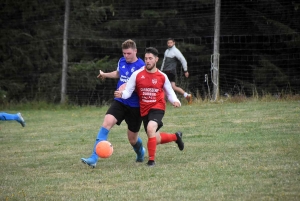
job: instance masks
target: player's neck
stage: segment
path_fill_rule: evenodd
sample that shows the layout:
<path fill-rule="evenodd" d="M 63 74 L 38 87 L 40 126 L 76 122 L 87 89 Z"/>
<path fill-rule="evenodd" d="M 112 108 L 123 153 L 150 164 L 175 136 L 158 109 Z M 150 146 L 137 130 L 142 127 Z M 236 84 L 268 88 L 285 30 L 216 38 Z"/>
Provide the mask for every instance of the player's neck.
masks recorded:
<path fill-rule="evenodd" d="M 157 72 L 157 67 L 156 66 L 150 70 L 146 68 L 146 71 L 149 73 L 153 73 Z"/>
<path fill-rule="evenodd" d="M 132 62 L 133 63 L 137 61 L 138 59 L 139 58 L 135 57 Z"/>
<path fill-rule="evenodd" d="M 132 59 L 132 61 L 128 62 L 130 61 L 125 61 L 128 63 L 134 63 L 139 59 L 136 57 Z"/>

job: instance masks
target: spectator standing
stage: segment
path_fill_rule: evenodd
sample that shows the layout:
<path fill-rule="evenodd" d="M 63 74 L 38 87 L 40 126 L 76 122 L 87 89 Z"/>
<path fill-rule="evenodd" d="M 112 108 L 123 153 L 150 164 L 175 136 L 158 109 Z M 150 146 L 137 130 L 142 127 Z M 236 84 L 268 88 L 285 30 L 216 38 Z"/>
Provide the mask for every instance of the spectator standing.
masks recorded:
<path fill-rule="evenodd" d="M 168 38 L 167 43 L 168 49 L 165 51 L 164 56 L 163 62 L 161 67 L 161 71 L 165 73 L 168 77 L 171 83 L 171 85 L 174 91 L 179 93 L 185 97 L 189 104 L 193 103 L 192 102 L 192 95 L 188 93 L 181 88 L 177 86 L 175 82 L 176 78 L 176 70 L 178 62 L 178 60 L 181 64 L 184 71 L 185 78 L 189 78 L 189 74 L 187 66 L 187 62 L 185 58 L 180 51 L 176 48 L 175 44 L 175 40 L 172 38 Z"/>

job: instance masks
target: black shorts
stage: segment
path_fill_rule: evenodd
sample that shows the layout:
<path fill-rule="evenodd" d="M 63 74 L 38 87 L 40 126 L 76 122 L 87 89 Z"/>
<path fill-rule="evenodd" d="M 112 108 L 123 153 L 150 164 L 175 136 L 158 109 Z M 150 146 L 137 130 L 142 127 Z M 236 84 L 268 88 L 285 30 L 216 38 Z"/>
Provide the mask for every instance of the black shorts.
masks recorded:
<path fill-rule="evenodd" d="M 167 76 L 170 82 L 175 82 L 176 77 L 175 74 L 174 74 L 170 71 L 164 71 L 164 72 Z"/>
<path fill-rule="evenodd" d="M 142 119 L 140 115 L 140 108 L 138 107 L 131 107 L 122 103 L 118 101 L 114 100 L 111 105 L 106 114 L 110 114 L 114 116 L 117 120 L 117 126 L 118 124 L 119 126 L 124 119 L 128 126 L 128 129 L 133 132 L 137 132 L 141 129 L 140 128 L 142 121 Z"/>
<path fill-rule="evenodd" d="M 163 125 L 162 119 L 164 115 L 165 111 L 164 110 L 156 109 L 150 109 L 149 113 L 148 114 L 148 115 L 142 117 L 144 128 L 147 134 L 147 126 L 150 120 L 151 122 L 151 120 L 157 122 L 158 126 L 157 130 L 155 131 L 158 131 Z"/>

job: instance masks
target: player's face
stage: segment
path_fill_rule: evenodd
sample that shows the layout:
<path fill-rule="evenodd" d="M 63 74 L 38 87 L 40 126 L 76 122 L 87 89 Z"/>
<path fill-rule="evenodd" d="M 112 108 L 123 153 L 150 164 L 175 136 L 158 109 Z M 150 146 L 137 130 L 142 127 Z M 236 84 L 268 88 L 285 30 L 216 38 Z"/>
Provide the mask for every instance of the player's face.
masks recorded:
<path fill-rule="evenodd" d="M 151 53 L 147 53 L 145 54 L 145 58 L 146 70 L 149 71 L 154 72 L 156 69 L 156 64 L 158 60 L 158 57 L 155 56 Z"/>
<path fill-rule="evenodd" d="M 168 40 L 167 42 L 168 48 L 174 47 L 172 46 L 176 43 L 172 40 Z"/>
<path fill-rule="evenodd" d="M 122 49 L 124 58 L 125 58 L 127 63 L 132 63 L 136 61 L 137 60 L 136 53 L 137 55 L 137 50 L 135 49 L 130 48 L 128 49 Z"/>

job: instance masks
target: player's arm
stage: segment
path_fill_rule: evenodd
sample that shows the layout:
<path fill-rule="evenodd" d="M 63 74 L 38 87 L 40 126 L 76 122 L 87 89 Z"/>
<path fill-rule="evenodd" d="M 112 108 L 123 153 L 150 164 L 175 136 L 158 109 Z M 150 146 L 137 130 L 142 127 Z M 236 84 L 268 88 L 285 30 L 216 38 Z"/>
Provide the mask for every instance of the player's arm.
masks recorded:
<path fill-rule="evenodd" d="M 188 79 L 189 75 L 189 74 L 187 66 L 187 62 L 185 58 L 182 54 L 177 48 L 175 52 L 175 57 L 181 62 L 183 70 L 184 70 L 185 77 L 187 77 Z"/>
<path fill-rule="evenodd" d="M 170 103 L 175 107 L 180 107 L 181 105 L 181 104 L 174 91 L 172 88 L 171 84 L 167 76 L 165 75 L 164 74 L 165 78 L 165 82 L 163 88 Z"/>
<path fill-rule="evenodd" d="M 126 86 L 124 90 L 122 91 L 118 90 L 114 92 L 114 94 L 115 98 L 119 98 L 128 99 L 132 94 L 135 89 L 136 85 L 136 79 L 137 71 L 135 71 L 130 77 L 126 84 Z"/>
<path fill-rule="evenodd" d="M 181 63 L 184 71 L 186 72 L 187 70 L 187 62 L 185 58 L 181 52 L 177 49 L 175 51 L 175 56 Z"/>
<path fill-rule="evenodd" d="M 106 78 L 118 78 L 120 77 L 119 73 L 120 72 L 116 70 L 111 72 L 105 73 L 103 71 L 99 70 L 99 75 L 96 77 L 101 79 L 104 80 Z"/>
<path fill-rule="evenodd" d="M 117 70 L 111 72 L 105 73 L 103 71 L 99 70 L 99 75 L 96 77 L 99 78 L 103 80 L 106 78 L 113 78 L 115 79 L 120 78 L 119 69 L 121 58 L 118 62 L 118 65 Z"/>
<path fill-rule="evenodd" d="M 160 71 L 161 70 L 162 72 L 164 67 L 166 56 L 167 49 L 164 54 L 164 58 L 162 63 Z"/>

